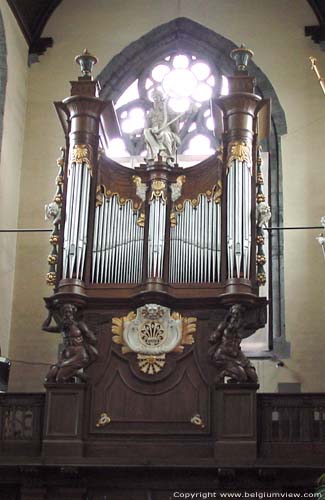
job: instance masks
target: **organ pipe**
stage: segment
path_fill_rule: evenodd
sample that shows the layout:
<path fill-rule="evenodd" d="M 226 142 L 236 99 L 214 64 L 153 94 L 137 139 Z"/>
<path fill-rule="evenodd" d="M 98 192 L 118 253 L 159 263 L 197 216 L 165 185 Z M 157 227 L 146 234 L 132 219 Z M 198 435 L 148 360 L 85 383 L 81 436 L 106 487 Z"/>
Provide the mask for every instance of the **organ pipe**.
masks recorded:
<path fill-rule="evenodd" d="M 139 283 L 142 276 L 143 246 L 143 228 L 138 225 L 139 211 L 134 210 L 131 199 L 122 204 L 120 202 L 117 194 L 109 198 L 102 196 L 102 200 L 97 205 L 95 211 L 93 237 L 92 260 L 92 283 Z"/>

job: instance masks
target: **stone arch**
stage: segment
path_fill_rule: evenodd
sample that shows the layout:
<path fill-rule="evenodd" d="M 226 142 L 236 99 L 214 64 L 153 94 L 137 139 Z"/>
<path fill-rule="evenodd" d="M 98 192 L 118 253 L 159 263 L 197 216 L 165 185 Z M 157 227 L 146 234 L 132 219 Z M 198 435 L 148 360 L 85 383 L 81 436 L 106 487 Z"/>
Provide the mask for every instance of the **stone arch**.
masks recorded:
<path fill-rule="evenodd" d="M 175 50 L 189 52 L 202 53 L 205 59 L 213 63 L 225 76 L 234 74 L 234 64 L 229 55 L 232 49 L 237 47 L 232 41 L 202 25 L 187 18 L 181 17 L 157 27 L 130 44 L 112 59 L 105 67 L 98 76 L 101 86 L 101 97 L 115 101 L 133 81 L 137 79 L 142 72 L 150 63 L 161 58 L 167 53 Z M 281 227 L 283 219 L 282 177 L 281 150 L 281 136 L 287 133 L 287 128 L 285 114 L 274 89 L 268 78 L 254 62 L 250 61 L 248 68 L 250 75 L 255 76 L 257 84 L 257 92 L 264 98 L 270 98 L 272 103 L 271 133 L 266 148 L 270 153 L 272 225 Z M 278 230 L 272 233 L 272 254 L 270 258 L 272 269 L 272 286 L 273 308 L 272 318 L 273 338 L 273 350 L 284 358 L 288 353 L 288 345 L 285 340 L 284 331 L 284 295 L 283 270 L 283 236 Z"/>

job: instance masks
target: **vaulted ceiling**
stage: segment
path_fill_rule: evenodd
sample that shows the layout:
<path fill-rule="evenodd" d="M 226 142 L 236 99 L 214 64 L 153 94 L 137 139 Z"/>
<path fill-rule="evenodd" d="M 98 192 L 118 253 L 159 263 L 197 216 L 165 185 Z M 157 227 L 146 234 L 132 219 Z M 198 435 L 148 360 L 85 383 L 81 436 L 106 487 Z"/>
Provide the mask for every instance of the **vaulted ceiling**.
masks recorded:
<path fill-rule="evenodd" d="M 15 16 L 29 45 L 29 50 L 30 54 L 35 54 L 40 55 L 44 53 L 47 48 L 53 46 L 53 39 L 48 37 L 41 37 L 44 28 L 51 15 L 62 0 L 7 0 L 7 1 Z M 325 50 L 325 0 L 306 0 L 314 12 L 318 20 L 318 24 L 313 26 L 305 26 L 305 36 L 311 36 L 314 42 L 320 44 L 322 49 Z"/>

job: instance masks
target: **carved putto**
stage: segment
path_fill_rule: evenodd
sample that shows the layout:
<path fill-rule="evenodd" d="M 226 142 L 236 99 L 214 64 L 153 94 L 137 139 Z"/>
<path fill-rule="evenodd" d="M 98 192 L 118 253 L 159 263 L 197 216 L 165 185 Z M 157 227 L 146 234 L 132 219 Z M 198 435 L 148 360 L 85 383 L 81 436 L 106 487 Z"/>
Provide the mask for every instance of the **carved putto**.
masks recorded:
<path fill-rule="evenodd" d="M 269 206 L 266 202 L 262 201 L 262 202 L 257 204 L 257 223 L 258 227 L 266 227 L 271 217 L 271 210 Z"/>
<path fill-rule="evenodd" d="M 226 317 L 213 332 L 210 337 L 209 342 L 211 346 L 209 350 L 209 354 L 212 361 L 217 370 L 216 382 L 223 382 L 225 378 L 229 378 L 229 382 L 245 383 L 257 383 L 257 377 L 255 369 L 247 358 L 243 353 L 240 346 L 242 339 L 245 335 L 245 323 L 244 316 L 245 308 L 237 303 L 231 307 L 229 312 Z"/>
<path fill-rule="evenodd" d="M 61 311 L 62 317 L 61 321 L 56 314 L 57 326 L 51 326 L 52 315 L 51 311 L 43 325 L 43 330 L 53 332 L 57 332 L 61 331 L 63 335 L 63 348 L 58 357 L 57 363 L 51 366 L 45 380 L 48 382 L 53 382 L 60 383 L 73 381 L 74 377 L 86 382 L 86 377 L 83 370 L 96 360 L 98 353 L 96 346 L 97 340 L 93 332 L 90 331 L 85 323 L 76 319 L 77 310 L 76 306 L 69 304 L 64 304 Z"/>
<path fill-rule="evenodd" d="M 45 220 L 49 220 L 53 222 L 51 223 L 54 225 L 60 224 L 61 220 L 61 208 L 57 202 L 55 201 L 45 205 Z"/>

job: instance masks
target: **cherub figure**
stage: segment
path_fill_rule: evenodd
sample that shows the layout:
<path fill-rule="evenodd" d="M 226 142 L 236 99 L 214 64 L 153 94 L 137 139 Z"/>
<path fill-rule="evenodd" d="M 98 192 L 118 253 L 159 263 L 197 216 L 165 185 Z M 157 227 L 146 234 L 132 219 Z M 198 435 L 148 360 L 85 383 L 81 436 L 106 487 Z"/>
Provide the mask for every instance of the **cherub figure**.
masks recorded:
<path fill-rule="evenodd" d="M 44 206 L 46 207 L 45 208 L 45 220 L 51 220 L 54 226 L 61 222 L 61 209 L 59 205 L 54 201 Z"/>
<path fill-rule="evenodd" d="M 89 366 L 99 356 L 96 347 L 97 340 L 93 332 L 91 332 L 83 321 L 77 321 L 75 318 L 77 311 L 76 305 L 68 304 L 64 304 L 62 308 L 62 321 L 56 326 L 50 326 L 52 318 L 51 311 L 43 326 L 43 330 L 47 331 L 56 332 L 61 331 L 63 334 L 63 349 L 59 355 L 57 363 L 51 366 L 45 380 L 48 382 L 57 382 L 55 383 L 69 382 L 73 377 L 77 377 L 83 381 L 87 379 L 82 370 Z"/>
<path fill-rule="evenodd" d="M 217 382 L 223 382 L 225 377 L 229 377 L 230 382 L 244 383 L 246 382 L 257 383 L 257 377 L 255 369 L 243 353 L 240 346 L 244 334 L 245 326 L 243 316 L 244 308 L 237 304 L 232 306 L 224 321 L 221 322 L 216 330 L 211 334 L 209 342 L 212 346 L 209 350 L 209 354 L 218 372 L 217 377 Z"/>
<path fill-rule="evenodd" d="M 257 205 L 257 223 L 258 227 L 266 227 L 271 217 L 271 211 L 269 206 L 266 202 L 262 202 Z"/>

